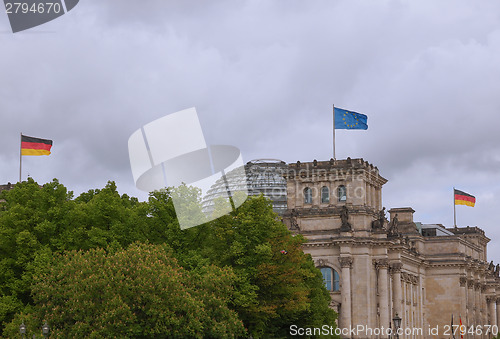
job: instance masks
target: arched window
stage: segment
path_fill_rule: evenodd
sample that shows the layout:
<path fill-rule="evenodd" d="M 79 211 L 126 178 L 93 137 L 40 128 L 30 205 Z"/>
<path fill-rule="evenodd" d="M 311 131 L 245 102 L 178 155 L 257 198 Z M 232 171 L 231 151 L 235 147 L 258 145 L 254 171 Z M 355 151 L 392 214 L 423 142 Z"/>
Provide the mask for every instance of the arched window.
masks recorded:
<path fill-rule="evenodd" d="M 323 186 L 321 190 L 321 203 L 329 203 L 330 197 L 329 192 L 329 188 L 327 186 Z"/>
<path fill-rule="evenodd" d="M 340 289 L 340 277 L 337 271 L 335 270 L 333 270 L 334 276 L 333 287 L 333 291 L 339 291 Z"/>
<path fill-rule="evenodd" d="M 341 202 L 346 201 L 347 197 L 347 193 L 346 188 L 344 185 L 339 185 L 337 191 L 338 201 Z"/>
<path fill-rule="evenodd" d="M 312 204 L 312 189 L 308 187 L 307 186 L 304 190 L 304 203 L 307 204 Z"/>
<path fill-rule="evenodd" d="M 325 287 L 330 291 L 339 291 L 340 287 L 340 279 L 339 275 L 337 271 L 329 267 L 321 267 L 320 270 L 323 276 L 324 284 L 325 282 Z"/>

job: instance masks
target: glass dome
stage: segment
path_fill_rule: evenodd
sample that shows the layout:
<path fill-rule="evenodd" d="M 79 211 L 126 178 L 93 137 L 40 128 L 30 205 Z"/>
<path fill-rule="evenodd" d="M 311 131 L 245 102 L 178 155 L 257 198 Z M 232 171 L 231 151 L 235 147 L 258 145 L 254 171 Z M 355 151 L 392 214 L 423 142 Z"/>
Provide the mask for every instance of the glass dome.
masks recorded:
<path fill-rule="evenodd" d="M 238 169 L 228 172 L 225 177 L 226 180 L 220 179 L 209 189 L 203 199 L 203 211 L 210 214 L 214 209 L 214 201 L 218 198 L 226 197 L 224 192 L 241 191 L 247 184 L 248 196 L 257 196 L 261 194 L 272 201 L 274 211 L 281 215 L 287 210 L 286 191 L 286 180 L 284 176 L 288 169 L 288 165 L 283 161 L 275 159 L 260 159 L 250 161 L 244 166 L 246 177 L 246 182 L 240 179 L 239 173 Z"/>

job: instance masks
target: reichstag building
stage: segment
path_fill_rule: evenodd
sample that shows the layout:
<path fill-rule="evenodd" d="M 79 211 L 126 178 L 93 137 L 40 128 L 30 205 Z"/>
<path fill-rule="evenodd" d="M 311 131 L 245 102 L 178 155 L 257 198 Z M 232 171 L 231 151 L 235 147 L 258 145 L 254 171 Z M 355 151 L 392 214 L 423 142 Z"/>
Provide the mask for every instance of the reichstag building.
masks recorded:
<path fill-rule="evenodd" d="M 264 161 L 250 162 L 246 166 L 262 166 L 261 170 L 254 170 L 258 178 L 271 178 L 277 190 L 263 192 L 279 205 L 277 209 L 290 231 L 302 234 L 308 240 L 303 250 L 310 254 L 323 275 L 325 284 L 331 295 L 331 306 L 339 313 L 338 326 L 342 328 L 354 328 L 360 325 L 370 329 L 395 328 L 394 320 L 401 319 L 400 329 L 421 329 L 410 333 L 403 333 L 398 338 L 454 338 L 445 328 L 451 326 L 452 314 L 454 318 L 454 325 L 481 326 L 484 331 L 464 334 L 463 338 L 492 338 L 492 334 L 486 334 L 487 326 L 500 324 L 500 266 L 487 262 L 487 245 L 490 240 L 479 227 L 446 228 L 440 224 L 423 224 L 413 219 L 414 210 L 410 207 L 393 207 L 386 211 L 382 199 L 382 187 L 388 181 L 380 175 L 378 168 L 362 159 L 348 159 L 341 160 L 299 162 L 282 166 L 274 162 L 267 166 Z M 389 338 L 387 334 L 366 332 L 345 336 L 356 338 Z M 248 187 L 252 187 L 253 179 L 248 175 Z M 260 184 L 265 185 L 266 180 L 260 180 Z M 460 333 L 456 333 L 455 338 L 461 338 Z M 432 332 L 437 326 L 440 332 Z M 494 331 L 498 327 L 494 326 L 489 329 Z M 286 209 L 282 204 L 286 198 Z"/>

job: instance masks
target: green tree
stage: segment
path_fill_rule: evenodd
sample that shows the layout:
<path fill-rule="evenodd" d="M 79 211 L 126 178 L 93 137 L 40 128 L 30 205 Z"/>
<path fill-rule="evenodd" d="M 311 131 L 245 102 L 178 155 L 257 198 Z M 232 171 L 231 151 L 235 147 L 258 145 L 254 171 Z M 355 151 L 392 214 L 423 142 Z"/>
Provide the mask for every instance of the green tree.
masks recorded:
<path fill-rule="evenodd" d="M 208 223 L 186 231 L 185 246 L 189 250 L 183 253 L 199 253 L 200 257 L 209 258 L 210 262 L 222 267 L 231 267 L 237 275 L 236 283 L 232 304 L 247 328 L 254 338 L 285 337 L 289 335 L 289 327 L 293 324 L 303 327 L 329 325 L 334 326 L 336 315 L 328 306 L 330 297 L 323 283 L 322 276 L 309 255 L 304 254 L 301 247 L 305 240 L 301 235 L 293 236 L 273 211 L 270 201 L 261 196 L 249 199 L 234 212 Z M 186 260 L 181 252 L 179 258 L 185 267 Z"/>
<path fill-rule="evenodd" d="M 26 324 L 37 328 L 35 316 L 40 316 L 40 299 L 33 300 L 31 282 L 38 277 L 38 267 L 47 267 L 55 255 L 59 256 L 69 251 L 107 248 L 109 252 L 118 253 L 136 241 L 154 244 L 165 244 L 172 249 L 171 254 L 197 283 L 190 294 L 196 301 L 215 308 L 217 298 L 205 300 L 205 294 L 197 292 L 213 289 L 210 280 L 202 277 L 216 277 L 226 271 L 232 272 L 231 285 L 235 287 L 226 293 L 231 310 L 235 310 L 252 337 L 286 337 L 292 324 L 303 327 L 334 325 L 335 315 L 328 307 L 329 295 L 323 285 L 321 274 L 314 266 L 310 256 L 304 254 L 301 248 L 304 240 L 301 236 L 293 236 L 273 212 L 270 202 L 262 197 L 249 199 L 235 211 L 210 222 L 184 230 L 180 229 L 172 197 L 183 193 L 199 202 L 199 191 L 185 186 L 151 193 L 148 202 L 140 202 L 135 198 L 119 195 L 115 184 L 111 181 L 102 189 L 91 190 L 74 199 L 71 193 L 56 180 L 41 187 L 31 179 L 1 195 L 5 201 L 0 206 L 0 320 L 3 326 L 12 320 L 15 313 L 18 327 L 21 314 L 26 314 Z M 199 215 L 199 204 L 184 207 L 195 210 L 194 217 Z"/>
<path fill-rule="evenodd" d="M 245 330 L 236 312 L 228 308 L 235 277 L 231 269 L 207 266 L 190 271 L 183 269 L 171 255 L 168 247 L 159 245 L 133 244 L 127 249 L 107 252 L 101 248 L 87 251 L 72 251 L 55 257 L 44 265 L 39 265 L 35 277 L 33 288 L 34 305 L 28 314 L 20 315 L 7 327 L 7 334 L 14 337 L 18 331 L 20 320 L 25 316 L 30 332 L 35 331 L 32 324 L 48 321 L 52 328 L 51 338 L 147 338 L 168 337 L 191 338 L 222 338 L 243 336 Z"/>
<path fill-rule="evenodd" d="M 113 182 L 109 182 L 103 190 L 92 190 L 73 200 L 73 194 L 55 179 L 51 182 L 41 186 L 30 178 L 28 180 L 17 184 L 12 190 L 2 192 L 0 198 L 4 200 L 0 205 L 0 320 L 2 324 L 11 320 L 14 314 L 32 302 L 30 287 L 35 267 L 32 263 L 38 258 L 49 257 L 54 253 L 59 253 L 68 250 L 86 249 L 111 246 L 122 249 L 135 241 L 144 241 L 148 239 L 147 229 L 142 226 L 146 224 L 147 205 L 125 195 L 119 195 Z M 1 335 L 3 326 L 0 326 Z"/>
<path fill-rule="evenodd" d="M 32 178 L 24 182 L 18 183 L 14 189 L 9 191 L 3 191 L 0 198 L 4 200 L 0 205 L 0 321 L 4 322 L 12 317 L 14 313 L 31 301 L 30 292 L 30 286 L 32 274 L 32 261 L 38 256 L 51 251 L 51 242 L 59 236 L 59 228 L 64 217 L 71 209 L 69 202 L 72 197 L 72 193 L 67 191 L 65 187 L 61 185 L 55 180 L 41 188 Z"/>
<path fill-rule="evenodd" d="M 148 237 L 144 229 L 147 210 L 146 204 L 140 202 L 135 198 L 131 198 L 127 195 L 120 196 L 114 182 L 108 182 L 104 189 L 91 190 L 82 194 L 74 200 L 72 212 L 64 218 L 60 236 L 57 243 L 57 249 L 64 250 L 70 250 L 87 249 L 106 246 L 111 243 L 124 247 L 136 241 L 146 241 Z"/>

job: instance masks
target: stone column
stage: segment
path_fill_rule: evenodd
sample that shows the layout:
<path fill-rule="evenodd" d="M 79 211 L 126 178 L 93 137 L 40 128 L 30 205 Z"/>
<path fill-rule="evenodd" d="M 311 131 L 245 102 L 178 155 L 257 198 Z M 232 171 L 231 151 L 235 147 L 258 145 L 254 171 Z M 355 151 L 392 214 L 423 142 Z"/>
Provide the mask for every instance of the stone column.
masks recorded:
<path fill-rule="evenodd" d="M 481 307 L 482 313 L 481 324 L 489 324 L 488 319 L 489 307 L 487 303 L 487 299 L 485 294 L 486 292 L 486 285 L 484 284 L 481 285 L 481 291 L 480 289 L 481 295 L 480 293 Z"/>
<path fill-rule="evenodd" d="M 365 202 L 367 206 L 371 206 L 372 204 L 372 197 L 370 184 L 367 181 L 365 184 Z"/>
<path fill-rule="evenodd" d="M 497 317 L 495 307 L 496 302 L 496 298 L 494 297 L 487 297 L 486 299 L 488 307 L 489 315 L 489 322 L 488 324 L 492 326 L 497 325 Z"/>
<path fill-rule="evenodd" d="M 402 300 L 401 307 L 400 312 L 399 310 L 398 314 L 402 319 L 401 323 L 401 327 L 408 327 L 409 318 L 407 315 L 408 306 L 407 302 L 408 294 L 408 276 L 406 272 L 402 272 L 401 275 Z"/>
<path fill-rule="evenodd" d="M 459 316 L 465 317 L 466 315 L 467 306 L 468 302 L 467 295 L 467 280 L 465 276 L 461 276 L 459 279 L 460 287 L 460 300 L 461 298 L 460 305 L 460 314 Z M 466 323 L 465 318 L 462 318 L 462 323 L 466 325 Z"/>
<path fill-rule="evenodd" d="M 500 326 L 500 299 L 498 296 L 495 301 L 496 303 L 496 325 L 499 326 Z"/>
<path fill-rule="evenodd" d="M 474 320 L 476 325 L 484 325 L 482 324 L 481 315 L 481 297 L 480 299 L 481 293 L 481 284 L 477 281 L 474 286 L 475 294 L 475 316 Z"/>
<path fill-rule="evenodd" d="M 380 314 L 380 327 L 388 328 L 390 324 L 389 305 L 388 277 L 388 259 L 380 259 L 376 261 L 376 267 L 378 270 L 378 279 L 379 297 L 378 301 Z"/>
<path fill-rule="evenodd" d="M 393 318 L 397 313 L 399 317 L 403 318 L 404 314 L 401 313 L 402 294 L 401 279 L 401 274 L 402 262 L 396 262 L 391 264 L 391 270 L 393 277 Z"/>
<path fill-rule="evenodd" d="M 467 305 L 468 310 L 467 327 L 469 327 L 473 325 L 475 325 L 475 305 L 474 298 L 475 300 L 474 287 L 474 282 L 471 278 L 467 280 L 468 294 L 468 299 L 467 297 L 468 303 L 468 307 Z"/>
<path fill-rule="evenodd" d="M 341 267 L 341 278 L 342 282 L 341 291 L 341 305 L 340 324 L 339 328 L 345 328 L 350 329 L 351 325 L 351 288 L 350 273 L 352 266 L 352 257 L 340 257 L 339 260 Z"/>
<path fill-rule="evenodd" d="M 371 186 L 372 199 L 372 206 L 376 211 L 380 210 L 378 209 L 377 196 L 376 188 L 375 186 Z"/>

